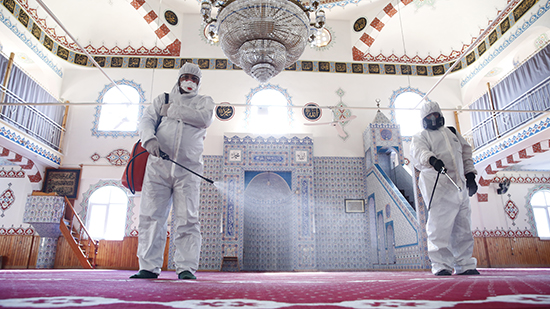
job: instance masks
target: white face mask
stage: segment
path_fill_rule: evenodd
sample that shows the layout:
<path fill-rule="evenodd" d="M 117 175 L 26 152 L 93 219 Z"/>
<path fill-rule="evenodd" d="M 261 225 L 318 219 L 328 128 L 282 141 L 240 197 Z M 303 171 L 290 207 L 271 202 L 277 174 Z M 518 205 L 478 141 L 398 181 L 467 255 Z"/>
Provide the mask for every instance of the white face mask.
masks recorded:
<path fill-rule="evenodd" d="M 194 82 L 187 80 L 183 81 L 180 84 L 181 89 L 182 89 L 187 92 L 194 92 L 197 88 L 197 84 L 194 83 Z"/>

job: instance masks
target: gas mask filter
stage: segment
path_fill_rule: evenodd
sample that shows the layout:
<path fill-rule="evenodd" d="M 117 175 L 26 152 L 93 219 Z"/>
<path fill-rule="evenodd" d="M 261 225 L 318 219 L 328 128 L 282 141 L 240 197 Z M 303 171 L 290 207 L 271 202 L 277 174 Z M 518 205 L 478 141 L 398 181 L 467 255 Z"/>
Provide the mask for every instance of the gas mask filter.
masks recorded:
<path fill-rule="evenodd" d="M 444 117 L 440 116 L 441 115 L 437 116 L 432 113 L 424 118 L 423 121 L 423 125 L 424 129 L 432 130 L 436 130 L 444 125 Z"/>

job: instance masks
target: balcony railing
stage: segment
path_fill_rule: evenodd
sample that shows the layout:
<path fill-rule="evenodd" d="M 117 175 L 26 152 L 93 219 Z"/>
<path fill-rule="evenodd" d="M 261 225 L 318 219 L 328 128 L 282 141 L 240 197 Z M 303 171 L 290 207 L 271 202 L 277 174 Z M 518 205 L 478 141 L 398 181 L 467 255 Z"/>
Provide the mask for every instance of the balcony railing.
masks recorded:
<path fill-rule="evenodd" d="M 61 113 L 60 106 L 39 106 L 41 104 L 31 105 L 24 101 L 4 86 L 0 85 L 0 90 L 4 99 L 0 111 L 0 119 L 22 131 L 28 135 L 37 139 L 52 148 L 59 151 L 61 140 L 64 130 L 62 126 L 54 121 L 42 111 L 48 108 L 50 112 Z"/>
<path fill-rule="evenodd" d="M 539 116 L 550 109 L 550 79 L 546 80 L 508 104 L 498 111 L 492 112 L 475 112 L 483 116 L 483 119 L 473 127 L 469 134 L 467 132 L 465 137 L 471 141 L 475 150 L 488 144 Z"/>

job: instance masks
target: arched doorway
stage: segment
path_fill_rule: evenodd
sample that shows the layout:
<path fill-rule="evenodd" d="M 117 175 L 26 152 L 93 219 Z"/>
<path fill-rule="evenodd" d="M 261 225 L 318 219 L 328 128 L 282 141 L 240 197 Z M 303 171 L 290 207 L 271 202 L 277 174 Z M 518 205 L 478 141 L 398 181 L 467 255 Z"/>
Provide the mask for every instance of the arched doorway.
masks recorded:
<path fill-rule="evenodd" d="M 292 233 L 294 225 L 293 221 L 296 216 L 293 212 L 293 195 L 287 182 L 278 174 L 271 172 L 264 172 L 255 176 L 246 187 L 244 194 L 244 215 L 243 238 L 243 260 L 242 269 L 246 271 L 292 271 Z"/>

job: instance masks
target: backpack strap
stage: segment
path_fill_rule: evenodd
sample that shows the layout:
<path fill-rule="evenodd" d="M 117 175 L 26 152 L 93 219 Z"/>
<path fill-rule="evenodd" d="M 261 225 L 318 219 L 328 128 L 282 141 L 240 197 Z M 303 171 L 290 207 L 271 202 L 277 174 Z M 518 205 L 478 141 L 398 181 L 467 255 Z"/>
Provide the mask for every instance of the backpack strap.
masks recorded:
<path fill-rule="evenodd" d="M 456 128 L 452 127 L 453 126 L 448 126 L 447 128 L 456 135 L 457 135 L 457 131 Z"/>
<path fill-rule="evenodd" d="M 169 93 L 164 93 L 165 95 L 165 101 L 163 105 L 161 107 L 159 115 L 162 117 L 167 116 L 167 111 L 170 105 L 169 100 Z M 161 119 L 159 119 L 159 125 L 160 123 Z"/>

